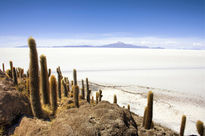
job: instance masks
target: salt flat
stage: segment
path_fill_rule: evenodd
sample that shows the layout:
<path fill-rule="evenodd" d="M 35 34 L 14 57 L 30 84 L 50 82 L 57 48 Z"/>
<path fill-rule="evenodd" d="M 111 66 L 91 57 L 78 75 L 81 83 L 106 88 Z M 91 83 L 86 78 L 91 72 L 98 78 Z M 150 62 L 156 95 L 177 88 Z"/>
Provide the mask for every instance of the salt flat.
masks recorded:
<path fill-rule="evenodd" d="M 104 97 L 103 99 L 111 101 L 114 93 L 118 94 L 119 104 L 123 105 L 131 104 L 131 110 L 141 115 L 142 115 L 146 101 L 146 94 L 148 90 L 152 90 L 154 93 L 154 121 L 161 123 L 179 132 L 179 122 L 180 124 L 182 114 L 187 114 L 187 127 L 185 134 L 195 133 L 196 135 L 195 125 L 194 125 L 197 120 L 201 120 L 205 122 L 204 113 L 205 115 L 205 92 L 204 94 L 205 88 L 205 50 L 179 50 L 157 49 L 125 49 L 121 48 L 117 49 L 105 48 L 101 49 L 97 48 L 38 48 L 38 55 L 45 54 L 47 57 L 48 67 L 52 69 L 53 74 L 55 74 L 56 67 L 60 65 L 64 76 L 68 76 L 72 80 L 72 69 L 76 68 L 78 72 L 78 80 L 84 79 L 88 77 L 90 81 L 108 86 L 121 86 L 119 87 L 104 88 Z M 29 63 L 29 52 L 28 48 L 1 48 L 0 51 L 1 55 L 0 60 L 1 63 L 5 63 L 5 67 L 9 69 L 9 60 L 13 60 L 14 66 L 19 67 L 23 67 L 27 70 Z"/>

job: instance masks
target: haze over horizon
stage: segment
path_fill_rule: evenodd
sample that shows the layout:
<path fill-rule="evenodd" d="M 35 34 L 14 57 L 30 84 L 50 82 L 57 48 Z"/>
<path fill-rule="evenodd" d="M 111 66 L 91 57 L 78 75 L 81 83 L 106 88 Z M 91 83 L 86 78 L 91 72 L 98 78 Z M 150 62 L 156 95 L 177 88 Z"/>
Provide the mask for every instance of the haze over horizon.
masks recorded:
<path fill-rule="evenodd" d="M 42 1 L 38 0 L 34 1 L 18 0 L 0 0 L 0 19 L 0 47 L 11 47 L 27 45 L 27 37 L 32 36 L 36 39 L 38 46 L 88 45 L 103 45 L 115 43 L 119 41 L 129 44 L 143 46 L 169 48 L 205 48 L 205 0 L 157 0 L 153 1 L 145 0 L 103 0 L 99 1 L 91 0 L 72 0 L 68 1 L 62 0 L 58 1 L 54 0 L 46 0 Z"/>

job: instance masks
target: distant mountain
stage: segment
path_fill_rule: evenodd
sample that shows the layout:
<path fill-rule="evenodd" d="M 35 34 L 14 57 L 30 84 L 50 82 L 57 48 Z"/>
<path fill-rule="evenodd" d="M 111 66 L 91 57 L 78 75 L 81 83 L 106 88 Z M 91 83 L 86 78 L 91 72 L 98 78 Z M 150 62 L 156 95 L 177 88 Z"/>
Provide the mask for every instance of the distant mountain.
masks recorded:
<path fill-rule="evenodd" d="M 83 45 L 72 45 L 56 46 L 38 46 L 38 48 L 138 48 L 153 49 L 164 49 L 160 47 L 156 47 L 140 46 L 136 45 L 128 44 L 121 42 L 117 42 L 115 43 L 104 45 L 99 46 Z M 17 46 L 17 48 L 26 48 L 29 46 L 25 45 L 23 46 Z"/>
<path fill-rule="evenodd" d="M 102 48 L 150 48 L 147 46 L 139 46 L 130 44 L 126 44 L 122 42 L 117 42 L 115 43 L 109 44 L 101 46 L 99 47 Z"/>

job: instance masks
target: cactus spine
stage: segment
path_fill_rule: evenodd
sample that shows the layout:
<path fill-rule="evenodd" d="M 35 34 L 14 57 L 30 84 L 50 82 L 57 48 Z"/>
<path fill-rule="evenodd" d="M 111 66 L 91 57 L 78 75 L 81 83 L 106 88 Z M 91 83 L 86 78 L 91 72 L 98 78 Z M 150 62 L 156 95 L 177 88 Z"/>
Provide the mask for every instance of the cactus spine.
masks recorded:
<path fill-rule="evenodd" d="M 202 121 L 198 120 L 196 124 L 196 127 L 198 132 L 200 136 L 203 136 L 204 134 L 204 126 Z"/>
<path fill-rule="evenodd" d="M 180 136 L 184 136 L 184 132 L 186 123 L 186 117 L 187 116 L 183 115 L 181 121 L 180 132 Z"/>
<path fill-rule="evenodd" d="M 113 103 L 117 104 L 117 97 L 115 93 L 114 96 Z"/>
<path fill-rule="evenodd" d="M 28 44 L 30 49 L 30 56 L 29 73 L 29 78 L 30 94 L 30 98 L 32 110 L 34 116 L 38 118 L 40 118 L 44 115 L 43 114 L 40 101 L 39 88 L 39 72 L 38 59 L 38 55 L 37 53 L 35 40 L 33 38 L 29 38 L 28 40 Z"/>
<path fill-rule="evenodd" d="M 2 64 L 2 69 L 4 73 L 5 71 L 5 67 L 3 62 Z"/>
<path fill-rule="evenodd" d="M 46 57 L 45 55 L 41 55 L 40 58 L 40 62 L 41 70 L 40 75 L 41 81 L 40 79 L 41 83 L 41 90 L 43 98 L 43 104 L 50 104 L 49 95 L 49 83 L 48 78 L 47 63 Z"/>
<path fill-rule="evenodd" d="M 61 82 L 62 76 L 61 72 L 60 67 L 57 68 L 58 78 L 58 93 L 59 101 L 61 98 Z"/>
<path fill-rule="evenodd" d="M 84 80 L 82 80 L 82 87 L 81 91 L 82 99 L 85 99 L 85 93 Z"/>
<path fill-rule="evenodd" d="M 86 85 L 87 97 L 87 102 L 90 103 L 90 94 L 89 85 L 88 78 L 86 78 Z"/>
<path fill-rule="evenodd" d="M 13 75 L 13 80 L 15 85 L 18 85 L 17 75 L 15 67 L 14 66 L 12 71 Z"/>
<path fill-rule="evenodd" d="M 147 106 L 147 112 L 145 120 L 145 129 L 150 129 L 152 124 L 153 110 L 153 94 L 150 90 L 148 93 L 147 101 L 148 99 Z"/>
<path fill-rule="evenodd" d="M 11 74 L 11 78 L 13 78 L 13 62 L 12 61 L 8 62 L 10 63 L 10 68 Z"/>
<path fill-rule="evenodd" d="M 99 90 L 99 103 L 102 99 L 103 94 L 102 96 L 102 90 Z"/>
<path fill-rule="evenodd" d="M 51 75 L 50 82 L 51 97 L 51 105 L 53 112 L 53 114 L 55 114 L 57 107 L 57 83 L 56 79 L 54 75 Z"/>

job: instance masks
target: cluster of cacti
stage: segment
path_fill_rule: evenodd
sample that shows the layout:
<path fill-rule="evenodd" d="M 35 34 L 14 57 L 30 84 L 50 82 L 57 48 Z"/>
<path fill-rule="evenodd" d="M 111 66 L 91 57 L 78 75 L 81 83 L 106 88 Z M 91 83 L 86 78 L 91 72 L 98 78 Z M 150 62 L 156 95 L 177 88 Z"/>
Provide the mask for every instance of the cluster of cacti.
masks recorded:
<path fill-rule="evenodd" d="M 196 122 L 196 127 L 198 132 L 200 136 L 204 136 L 204 132 L 205 134 L 204 129 L 205 129 L 204 126 L 203 122 L 199 120 Z"/>
<path fill-rule="evenodd" d="M 180 136 L 184 136 L 184 132 L 186 123 L 186 117 L 187 116 L 183 115 L 181 121 L 180 132 Z"/>
<path fill-rule="evenodd" d="M 117 104 L 117 97 L 115 93 L 114 96 L 113 103 L 116 104 Z"/>
<path fill-rule="evenodd" d="M 56 69 L 58 76 L 58 95 L 59 101 L 61 98 L 61 79 L 63 78 L 62 75 L 60 68 L 60 66 Z"/>
<path fill-rule="evenodd" d="M 147 108 L 145 112 L 145 115 L 144 120 L 145 118 L 144 127 L 146 129 L 150 129 L 152 127 L 152 123 L 153 111 L 153 94 L 150 90 L 148 93 L 147 100 Z"/>
<path fill-rule="evenodd" d="M 39 88 L 39 72 L 38 59 L 38 55 L 37 53 L 35 40 L 33 38 L 29 38 L 28 40 L 28 44 L 30 49 L 30 56 L 29 73 L 29 79 L 30 95 L 30 99 L 32 111 L 34 116 L 40 118 L 44 115 L 43 114 L 40 101 Z"/>
<path fill-rule="evenodd" d="M 43 100 L 43 104 L 50 104 L 49 88 L 49 82 L 48 78 L 47 63 L 46 57 L 45 55 L 41 55 L 40 58 L 40 65 L 41 69 L 40 73 L 41 89 L 42 94 L 43 98 L 42 96 Z"/>

